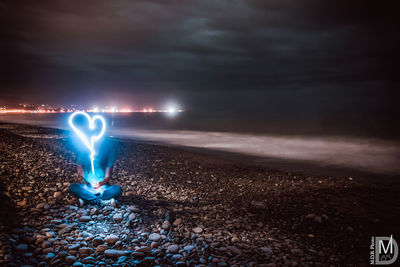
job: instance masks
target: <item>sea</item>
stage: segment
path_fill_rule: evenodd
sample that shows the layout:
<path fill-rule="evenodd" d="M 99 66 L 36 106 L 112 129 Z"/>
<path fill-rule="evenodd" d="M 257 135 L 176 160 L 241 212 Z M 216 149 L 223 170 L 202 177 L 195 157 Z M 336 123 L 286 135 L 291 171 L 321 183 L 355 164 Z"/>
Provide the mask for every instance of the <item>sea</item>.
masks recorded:
<path fill-rule="evenodd" d="M 209 114 L 187 111 L 176 113 L 97 113 L 106 119 L 107 125 L 106 135 L 115 138 L 120 138 L 180 147 L 184 149 L 212 154 L 216 156 L 240 162 L 245 161 L 250 164 L 264 165 L 283 170 L 322 175 L 368 175 L 397 177 L 400 173 L 400 142 L 398 138 L 383 131 L 378 131 L 369 125 L 357 125 L 357 122 L 338 125 L 309 120 L 304 121 L 300 119 L 282 122 L 279 118 L 231 117 L 219 113 Z M 18 123 L 70 130 L 68 119 L 71 113 L 57 113 L 53 114 L 0 114 L 0 122 L 7 123 Z"/>

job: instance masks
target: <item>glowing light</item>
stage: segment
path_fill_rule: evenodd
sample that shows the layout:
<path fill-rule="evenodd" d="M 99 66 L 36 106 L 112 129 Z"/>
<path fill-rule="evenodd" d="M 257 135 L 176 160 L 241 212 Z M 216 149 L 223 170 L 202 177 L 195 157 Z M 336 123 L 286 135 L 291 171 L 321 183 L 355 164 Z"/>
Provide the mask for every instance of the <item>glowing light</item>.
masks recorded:
<path fill-rule="evenodd" d="M 93 175 L 95 175 L 94 164 L 94 157 L 96 154 L 95 148 L 94 147 L 94 143 L 100 139 L 104 134 L 106 129 L 106 123 L 103 117 L 99 115 L 96 115 L 91 118 L 88 114 L 84 112 L 78 111 L 79 112 L 74 112 L 69 118 L 69 122 L 70 126 L 82 141 L 88 149 L 90 153 L 91 166 Z M 90 136 L 90 141 L 87 136 L 74 125 L 74 119 L 76 115 L 82 115 L 86 117 L 89 122 L 89 126 L 91 130 L 94 130 L 95 126 L 95 122 L 96 120 L 100 120 L 102 124 L 102 126 L 101 130 L 99 134 L 94 136 Z"/>

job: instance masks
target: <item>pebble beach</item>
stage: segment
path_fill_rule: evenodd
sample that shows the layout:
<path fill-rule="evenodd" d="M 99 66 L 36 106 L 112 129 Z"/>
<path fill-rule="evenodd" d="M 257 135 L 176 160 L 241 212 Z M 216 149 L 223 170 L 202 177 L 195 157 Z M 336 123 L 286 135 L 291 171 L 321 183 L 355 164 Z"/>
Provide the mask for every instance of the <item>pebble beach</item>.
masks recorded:
<path fill-rule="evenodd" d="M 128 140 L 112 139 L 112 143 L 117 155 L 112 182 L 123 187 L 123 195 L 117 202 L 117 207 L 107 206 L 80 205 L 68 192 L 68 185 L 79 181 L 76 172 L 76 156 L 69 142 L 68 131 L 13 124 L 0 124 L 0 265 L 9 266 L 368 266 L 371 235 L 399 235 L 400 215 L 400 187 L 397 177 L 381 177 L 318 176 L 272 169 L 265 166 L 256 166 L 237 161 L 228 160 L 184 149 Z"/>

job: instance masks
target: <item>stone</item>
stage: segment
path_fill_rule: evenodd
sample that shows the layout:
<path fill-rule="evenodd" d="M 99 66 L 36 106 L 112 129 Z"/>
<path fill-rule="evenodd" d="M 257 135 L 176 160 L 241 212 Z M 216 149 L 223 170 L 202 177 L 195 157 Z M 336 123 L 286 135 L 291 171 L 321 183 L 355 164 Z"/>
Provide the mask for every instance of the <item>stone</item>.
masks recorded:
<path fill-rule="evenodd" d="M 273 253 L 271 249 L 268 247 L 261 247 L 260 249 L 262 252 L 263 253 L 267 256 L 271 255 Z"/>
<path fill-rule="evenodd" d="M 40 203 L 36 205 L 37 210 L 38 209 L 40 209 L 45 208 L 43 207 L 47 204 L 43 202 L 44 203 Z"/>
<path fill-rule="evenodd" d="M 86 216 L 81 216 L 79 219 L 80 222 L 89 222 L 91 219 L 91 217 L 89 216 L 84 215 Z"/>
<path fill-rule="evenodd" d="M 116 213 L 113 217 L 114 221 L 117 222 L 121 222 L 123 218 L 123 217 L 121 213 Z"/>
<path fill-rule="evenodd" d="M 121 250 L 112 249 L 108 249 L 104 251 L 104 254 L 108 257 L 113 258 L 122 257 L 120 256 L 125 256 L 129 253 L 127 251 Z"/>
<path fill-rule="evenodd" d="M 161 237 L 160 234 L 156 233 L 152 233 L 151 235 L 150 233 L 149 240 L 152 241 L 159 241 Z"/>
<path fill-rule="evenodd" d="M 76 262 L 77 258 L 74 256 L 70 255 L 66 257 L 65 258 L 65 263 L 69 264 L 70 265 Z"/>
<path fill-rule="evenodd" d="M 295 256 L 302 257 L 304 254 L 303 250 L 296 248 L 295 248 L 291 250 L 291 253 Z"/>
<path fill-rule="evenodd" d="M 184 247 L 184 250 L 189 251 L 193 251 L 191 250 L 195 249 L 195 246 L 191 245 L 188 245 Z"/>
<path fill-rule="evenodd" d="M 177 218 L 173 223 L 174 226 L 177 226 L 181 224 L 182 222 L 182 218 Z"/>
<path fill-rule="evenodd" d="M 79 254 L 83 254 L 87 255 L 85 254 L 90 254 L 94 253 L 94 250 L 92 248 L 88 247 L 82 247 L 80 248 L 79 249 Z"/>
<path fill-rule="evenodd" d="M 97 237 L 93 239 L 93 243 L 95 247 L 96 246 L 103 244 L 105 242 L 104 239 L 101 238 L 101 237 Z"/>
<path fill-rule="evenodd" d="M 100 245 L 96 247 L 96 251 L 100 253 L 101 253 L 108 249 L 109 247 L 106 245 Z"/>
<path fill-rule="evenodd" d="M 42 242 L 41 247 L 44 249 L 49 247 L 52 246 L 52 243 L 46 240 Z"/>
<path fill-rule="evenodd" d="M 116 243 L 119 239 L 119 237 L 115 235 L 112 234 L 110 235 L 106 237 L 105 236 L 105 240 L 108 244 L 112 244 L 111 245 Z"/>
<path fill-rule="evenodd" d="M 55 192 L 53 195 L 53 197 L 57 199 L 62 197 L 62 193 L 60 192 Z"/>
<path fill-rule="evenodd" d="M 179 249 L 179 246 L 174 244 L 169 246 L 168 246 L 167 250 L 172 253 L 176 253 Z"/>
<path fill-rule="evenodd" d="M 76 250 L 80 247 L 80 243 L 74 243 L 76 244 L 72 244 L 67 248 L 70 250 Z"/>
<path fill-rule="evenodd" d="M 126 261 L 128 258 L 127 256 L 121 256 L 120 258 L 119 256 L 117 263 L 120 264 Z"/>
<path fill-rule="evenodd" d="M 193 232 L 195 232 L 197 234 L 201 233 L 203 230 L 201 227 L 195 227 L 197 228 L 193 228 Z"/>
<path fill-rule="evenodd" d="M 86 264 L 94 263 L 96 261 L 94 257 L 90 256 L 84 258 L 83 257 L 82 262 Z"/>
<path fill-rule="evenodd" d="M 227 250 L 228 249 L 235 253 L 236 254 L 241 254 L 242 253 L 240 249 L 235 246 L 227 246 Z"/>
<path fill-rule="evenodd" d="M 127 209 L 133 212 L 139 213 L 140 211 L 140 209 L 134 206 L 131 206 Z"/>
<path fill-rule="evenodd" d="M 262 209 L 266 208 L 266 204 L 264 202 L 260 201 L 252 201 L 251 204 L 254 208 Z"/>
<path fill-rule="evenodd" d="M 48 260 L 53 259 L 55 256 L 55 254 L 53 253 L 49 253 L 44 257 Z"/>
<path fill-rule="evenodd" d="M 16 248 L 19 252 L 20 251 L 24 252 L 28 250 L 28 245 L 26 244 L 20 244 L 16 246 Z"/>

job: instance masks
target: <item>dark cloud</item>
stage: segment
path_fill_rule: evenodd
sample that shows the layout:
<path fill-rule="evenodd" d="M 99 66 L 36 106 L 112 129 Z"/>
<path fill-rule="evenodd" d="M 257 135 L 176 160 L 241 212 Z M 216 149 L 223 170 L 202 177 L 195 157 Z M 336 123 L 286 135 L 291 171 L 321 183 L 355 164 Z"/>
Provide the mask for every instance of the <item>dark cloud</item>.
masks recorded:
<path fill-rule="evenodd" d="M 336 101 L 346 98 L 353 99 L 380 91 L 385 104 L 392 104 L 390 99 L 397 95 L 399 80 L 397 64 L 399 59 L 396 9 L 387 1 L 380 3 L 372 1 L 256 1 L 132 1 L 128 0 L 50 1 L 11 1 L 0 1 L 1 94 L 0 98 L 59 103 L 92 100 L 94 94 L 98 95 L 98 101 L 105 102 L 104 98 L 125 102 L 153 101 L 158 104 L 169 98 L 181 100 L 186 106 L 233 109 L 239 101 L 249 110 L 256 108 L 264 109 L 267 103 L 276 106 L 290 107 L 289 103 L 301 103 L 300 108 L 321 107 L 327 95 L 334 97 Z"/>

